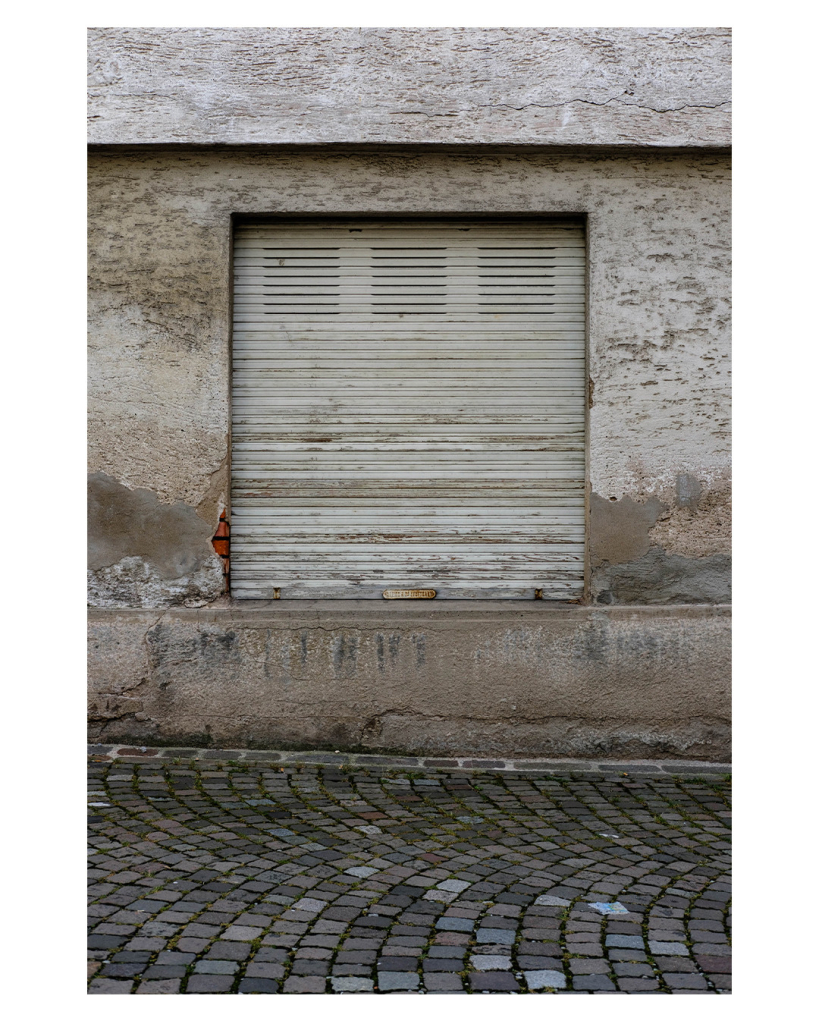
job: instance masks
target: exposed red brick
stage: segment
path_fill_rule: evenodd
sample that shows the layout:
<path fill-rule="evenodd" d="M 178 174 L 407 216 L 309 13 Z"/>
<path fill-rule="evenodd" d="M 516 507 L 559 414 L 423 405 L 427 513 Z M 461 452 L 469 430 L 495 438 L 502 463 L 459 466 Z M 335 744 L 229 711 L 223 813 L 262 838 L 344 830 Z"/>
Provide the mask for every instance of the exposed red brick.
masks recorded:
<path fill-rule="evenodd" d="M 212 542 L 215 552 L 222 556 L 229 556 L 229 540 L 222 538 L 215 538 Z"/>
<path fill-rule="evenodd" d="M 216 532 L 214 536 L 216 538 L 222 538 L 229 537 L 229 525 L 225 520 L 220 520 L 220 522 Z"/>

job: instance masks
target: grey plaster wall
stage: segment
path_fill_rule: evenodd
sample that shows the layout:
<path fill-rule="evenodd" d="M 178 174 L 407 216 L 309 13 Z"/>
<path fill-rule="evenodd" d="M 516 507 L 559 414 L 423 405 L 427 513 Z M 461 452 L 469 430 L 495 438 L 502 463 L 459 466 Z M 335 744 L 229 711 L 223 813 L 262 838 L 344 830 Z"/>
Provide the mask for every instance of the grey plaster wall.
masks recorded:
<path fill-rule="evenodd" d="M 460 602 L 399 608 L 374 602 L 281 602 L 220 608 L 149 611 L 94 610 L 90 618 L 90 718 L 92 740 L 233 746 L 338 748 L 445 754 L 693 757 L 725 761 L 729 755 L 729 613 L 725 607 L 607 608 L 573 607 L 545 608 L 542 603 Z"/>
<path fill-rule="evenodd" d="M 730 141 L 731 36 L 724 28 L 97 28 L 89 31 L 89 142 L 111 144 L 146 143 L 250 144 L 409 143 L 617 146 L 728 146 Z"/>
<path fill-rule="evenodd" d="M 137 515 L 124 535 L 103 516 L 92 522 L 91 544 L 110 563 L 91 562 L 91 603 L 100 607 L 203 605 L 218 599 L 223 586 L 216 558 L 206 555 L 202 537 L 213 536 L 221 509 L 228 506 L 231 214 L 525 213 L 586 215 L 589 247 L 589 434 L 591 599 L 602 604 L 720 603 L 730 595 L 729 358 L 729 268 L 730 214 L 728 156 L 711 153 L 575 153 L 476 148 L 457 152 L 421 150 L 323 151 L 246 148 L 137 148 L 93 150 L 90 165 L 90 472 L 109 487 L 151 493 L 118 496 Z M 176 525 L 162 542 L 148 541 L 145 533 L 165 528 L 159 505 L 172 509 Z"/>

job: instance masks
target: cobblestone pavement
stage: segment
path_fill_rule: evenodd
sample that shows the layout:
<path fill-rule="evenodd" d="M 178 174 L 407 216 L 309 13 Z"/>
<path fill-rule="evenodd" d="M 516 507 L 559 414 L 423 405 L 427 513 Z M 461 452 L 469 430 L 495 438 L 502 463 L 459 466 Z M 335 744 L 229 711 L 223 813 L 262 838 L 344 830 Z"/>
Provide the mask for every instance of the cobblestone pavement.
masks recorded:
<path fill-rule="evenodd" d="M 595 771 L 439 767 L 402 764 L 403 759 L 313 755 L 309 765 L 285 755 L 230 752 L 234 759 L 147 756 L 94 748 L 89 765 L 90 888 L 88 990 L 95 994 L 253 993 L 722 993 L 730 991 L 730 895 L 729 866 L 730 782 L 724 774 L 673 775 L 639 765 L 594 765 Z"/>

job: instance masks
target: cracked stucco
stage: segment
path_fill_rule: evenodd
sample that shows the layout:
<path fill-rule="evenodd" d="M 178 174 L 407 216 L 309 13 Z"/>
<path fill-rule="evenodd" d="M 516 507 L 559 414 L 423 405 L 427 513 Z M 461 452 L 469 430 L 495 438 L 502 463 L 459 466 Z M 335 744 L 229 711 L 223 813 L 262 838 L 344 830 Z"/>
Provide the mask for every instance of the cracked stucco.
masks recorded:
<path fill-rule="evenodd" d="M 730 144 L 731 32 L 726 28 L 94 28 L 89 31 L 89 142 L 100 144 L 167 143 L 229 144 L 412 143 L 546 145 L 724 147 Z"/>
<path fill-rule="evenodd" d="M 655 113 L 667 113 L 691 109 L 717 109 L 731 105 L 729 100 L 711 104 L 697 104 L 689 103 L 674 107 L 665 107 L 653 106 L 629 101 L 620 97 L 612 97 L 603 101 L 597 101 L 576 97 L 555 103 L 528 103 L 518 106 L 506 103 L 497 103 L 481 104 L 471 109 L 506 109 L 519 112 L 530 109 L 552 109 L 579 104 L 586 104 L 591 106 L 604 107 L 612 103 L 620 103 L 626 106 L 644 110 L 649 110 Z M 406 110 L 390 111 L 391 114 L 401 115 L 405 114 L 420 115 L 431 117 L 441 116 L 450 117 L 470 113 L 469 109 L 457 109 L 452 111 L 440 112 L 432 112 L 421 110 Z"/>

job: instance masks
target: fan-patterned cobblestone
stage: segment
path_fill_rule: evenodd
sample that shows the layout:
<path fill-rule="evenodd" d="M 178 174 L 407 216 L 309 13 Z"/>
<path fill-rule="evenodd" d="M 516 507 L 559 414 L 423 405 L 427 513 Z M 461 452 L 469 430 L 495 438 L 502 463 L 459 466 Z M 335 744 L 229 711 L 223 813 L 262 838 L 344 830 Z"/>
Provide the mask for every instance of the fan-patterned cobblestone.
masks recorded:
<path fill-rule="evenodd" d="M 254 762 L 249 752 L 236 759 L 139 756 L 92 754 L 89 763 L 89 992 L 94 994 L 469 993 L 722 993 L 730 991 L 729 778 L 714 773 L 700 777 L 623 770 L 565 771 L 406 767 L 398 757 L 363 766 L 328 754 L 329 764 Z"/>

